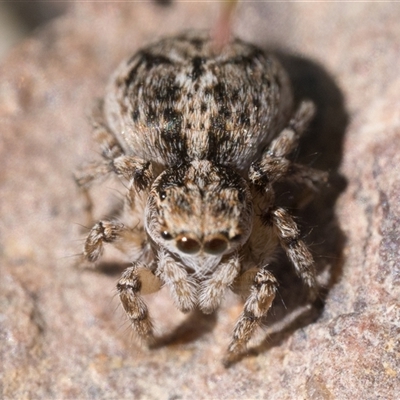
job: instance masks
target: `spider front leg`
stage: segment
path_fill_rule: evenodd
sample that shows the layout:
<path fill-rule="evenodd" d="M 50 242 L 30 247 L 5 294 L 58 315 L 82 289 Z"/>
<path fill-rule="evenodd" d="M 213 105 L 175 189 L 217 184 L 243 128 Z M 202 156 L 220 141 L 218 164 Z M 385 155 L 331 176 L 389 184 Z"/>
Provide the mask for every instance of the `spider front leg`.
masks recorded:
<path fill-rule="evenodd" d="M 121 223 L 114 221 L 99 221 L 94 225 L 85 241 L 83 255 L 85 259 L 92 263 L 97 261 L 100 258 L 104 251 L 104 243 L 112 244 L 124 253 L 128 255 L 131 260 L 137 259 L 143 251 L 143 244 L 146 240 L 146 235 L 141 227 L 130 228 Z"/>
<path fill-rule="evenodd" d="M 88 261 L 93 262 L 97 261 L 100 258 L 104 251 L 104 243 L 112 243 L 121 237 L 122 232 L 127 229 L 123 224 L 115 222 L 109 221 L 100 221 L 94 225 L 86 239 L 84 247 L 83 255 Z"/>
<path fill-rule="evenodd" d="M 247 344 L 253 335 L 257 327 L 259 326 L 262 319 L 267 313 L 270 308 L 275 296 L 278 284 L 272 273 L 265 268 L 263 268 L 256 273 L 250 288 L 250 293 L 244 305 L 244 309 L 237 322 L 234 329 L 233 336 L 223 363 L 228 366 L 238 358 L 245 350 Z M 235 284 L 238 286 L 245 285 L 247 282 L 240 283 L 241 278 L 245 281 L 248 279 L 248 275 L 244 273 Z"/>
<path fill-rule="evenodd" d="M 238 252 L 231 255 L 230 254 L 228 259 L 222 261 L 218 266 L 215 272 L 206 280 L 202 282 L 199 298 L 199 307 L 204 313 L 208 314 L 214 311 L 219 305 L 227 288 L 231 286 L 238 275 L 240 271 L 240 261 Z"/>
<path fill-rule="evenodd" d="M 147 240 L 147 236 L 144 229 L 140 216 L 143 205 L 141 199 L 137 202 L 137 189 L 132 180 L 128 187 L 128 191 L 124 202 L 124 206 L 119 215 L 126 224 L 116 221 L 100 221 L 95 224 L 90 231 L 85 241 L 83 255 L 85 259 L 91 262 L 97 261 L 103 253 L 105 243 L 113 244 L 117 248 L 128 256 L 130 260 L 137 260 L 143 252 Z"/>
<path fill-rule="evenodd" d="M 153 180 L 153 175 L 152 166 L 150 162 L 137 157 L 131 156 L 121 155 L 113 159 L 92 162 L 84 166 L 79 172 L 75 174 L 75 180 L 80 188 L 87 189 L 94 181 L 113 173 L 124 178 L 135 186 L 137 190 L 143 190 L 149 187 Z"/>
<path fill-rule="evenodd" d="M 164 249 L 160 249 L 158 253 L 158 273 L 161 280 L 168 286 L 174 302 L 177 308 L 181 311 L 185 313 L 193 310 L 197 303 L 197 295 L 198 287 L 197 283 L 190 275 L 182 264 L 176 260 Z"/>
<path fill-rule="evenodd" d="M 93 204 L 89 190 L 90 185 L 97 179 L 104 177 L 113 172 L 129 181 L 127 197 L 125 203 L 125 208 L 134 210 L 134 197 L 137 192 L 148 188 L 153 180 L 153 176 L 151 163 L 134 157 L 121 155 L 114 160 L 95 162 L 87 165 L 79 174 L 75 174 L 75 180 L 85 198 L 86 225 L 90 225 L 94 223 L 93 212 Z M 92 258 L 92 252 L 96 260 L 100 256 L 96 254 L 96 248 L 102 249 L 101 243 L 104 242 L 114 241 L 113 237 L 120 229 L 118 226 L 112 227 L 107 223 L 101 221 L 92 228 L 85 245 L 85 256 L 88 255 L 88 259 Z"/>
<path fill-rule="evenodd" d="M 161 288 L 162 284 L 161 280 L 154 275 L 148 268 L 142 266 L 138 263 L 134 263 L 132 267 L 127 268 L 122 275 L 117 285 L 117 289 L 121 303 L 125 311 L 134 330 L 142 341 L 151 345 L 154 341 L 153 325 L 149 313 L 148 308 L 140 295 L 153 293 L 157 291 Z"/>

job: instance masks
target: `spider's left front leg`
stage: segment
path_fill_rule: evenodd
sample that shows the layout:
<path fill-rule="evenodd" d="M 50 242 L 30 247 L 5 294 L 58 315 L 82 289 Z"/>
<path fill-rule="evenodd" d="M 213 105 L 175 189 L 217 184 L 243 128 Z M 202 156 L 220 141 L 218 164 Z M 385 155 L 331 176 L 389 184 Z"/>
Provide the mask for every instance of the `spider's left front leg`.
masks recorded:
<path fill-rule="evenodd" d="M 262 319 L 267 313 L 270 308 L 275 297 L 278 284 L 273 274 L 264 267 L 255 274 L 250 287 L 250 293 L 245 302 L 243 311 L 240 316 L 234 328 L 233 337 L 229 346 L 228 351 L 224 359 L 224 364 L 227 366 L 236 361 L 239 356 L 245 351 L 247 344 L 260 324 Z M 247 286 L 248 274 L 245 273 L 238 278 L 237 282 L 235 282 L 236 286 Z"/>

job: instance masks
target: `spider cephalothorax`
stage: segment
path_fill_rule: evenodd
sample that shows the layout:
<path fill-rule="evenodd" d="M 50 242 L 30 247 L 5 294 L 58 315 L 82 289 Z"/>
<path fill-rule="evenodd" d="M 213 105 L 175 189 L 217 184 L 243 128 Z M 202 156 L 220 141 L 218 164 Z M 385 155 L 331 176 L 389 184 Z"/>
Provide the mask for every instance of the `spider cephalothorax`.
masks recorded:
<path fill-rule="evenodd" d="M 252 225 L 252 204 L 250 192 L 245 180 L 233 171 L 221 166 L 216 166 L 206 159 L 176 166 L 163 172 L 155 181 L 149 194 L 146 212 L 146 228 L 150 236 L 156 243 L 172 252 L 182 256 L 190 255 L 194 256 L 213 255 L 220 260 L 223 255 L 230 253 L 245 243 L 250 234 Z"/>

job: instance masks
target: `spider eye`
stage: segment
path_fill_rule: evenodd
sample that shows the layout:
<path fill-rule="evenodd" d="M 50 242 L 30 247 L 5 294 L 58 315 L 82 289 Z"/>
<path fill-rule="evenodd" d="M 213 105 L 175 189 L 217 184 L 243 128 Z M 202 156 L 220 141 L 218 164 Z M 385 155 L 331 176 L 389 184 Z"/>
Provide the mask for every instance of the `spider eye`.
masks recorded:
<path fill-rule="evenodd" d="M 187 236 L 187 235 L 183 235 L 177 240 L 176 244 L 178 249 L 184 253 L 189 254 L 194 254 L 199 252 L 201 248 L 201 244 L 200 243 L 197 239 L 190 237 Z"/>
<path fill-rule="evenodd" d="M 205 241 L 204 246 L 204 251 L 209 254 L 213 255 L 217 255 L 221 254 L 227 249 L 228 245 L 228 241 L 224 236 L 220 235 L 219 235 Z"/>
<path fill-rule="evenodd" d="M 165 230 L 161 232 L 161 237 L 165 240 L 170 240 L 172 239 L 172 235 L 167 231 Z"/>
<path fill-rule="evenodd" d="M 162 200 L 166 199 L 167 195 L 165 191 L 160 191 L 159 194 L 160 199 Z"/>

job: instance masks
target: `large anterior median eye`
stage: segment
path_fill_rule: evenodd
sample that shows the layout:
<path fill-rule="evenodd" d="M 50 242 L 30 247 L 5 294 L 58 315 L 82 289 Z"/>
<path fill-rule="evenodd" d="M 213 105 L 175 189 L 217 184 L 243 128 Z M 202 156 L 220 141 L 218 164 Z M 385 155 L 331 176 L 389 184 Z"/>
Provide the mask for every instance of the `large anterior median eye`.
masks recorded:
<path fill-rule="evenodd" d="M 177 238 L 176 245 L 179 250 L 187 254 L 194 254 L 199 252 L 201 248 L 201 244 L 197 239 L 190 236 L 184 234 Z"/>
<path fill-rule="evenodd" d="M 211 237 L 207 238 L 204 244 L 204 251 L 212 255 L 217 255 L 221 254 L 226 250 L 228 246 L 228 242 L 227 238 L 222 235 L 218 235 Z"/>

